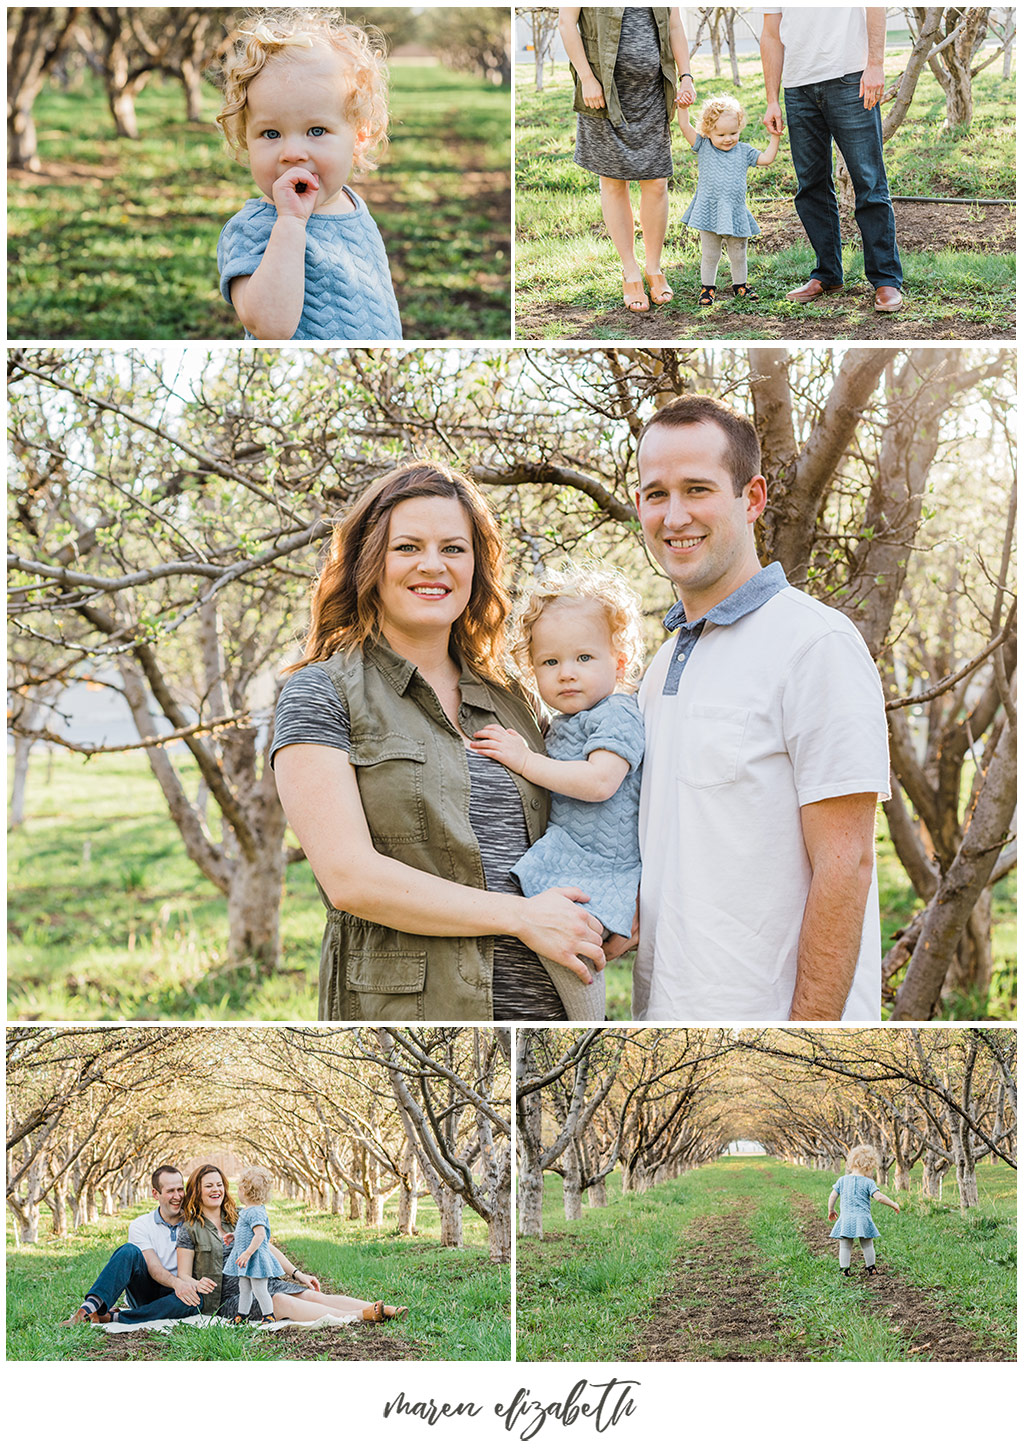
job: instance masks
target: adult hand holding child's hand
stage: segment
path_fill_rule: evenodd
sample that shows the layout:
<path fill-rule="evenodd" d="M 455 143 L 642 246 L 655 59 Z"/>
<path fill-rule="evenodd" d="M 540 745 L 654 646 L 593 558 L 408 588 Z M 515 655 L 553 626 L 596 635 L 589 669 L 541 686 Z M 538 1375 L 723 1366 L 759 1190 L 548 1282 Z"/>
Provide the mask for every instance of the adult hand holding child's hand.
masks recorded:
<path fill-rule="evenodd" d="M 307 168 L 293 167 L 279 177 L 273 185 L 272 192 L 273 200 L 279 216 L 297 217 L 305 223 L 314 210 L 319 190 L 319 182 Z"/>
<path fill-rule="evenodd" d="M 784 122 L 781 107 L 777 101 L 767 105 L 763 120 L 768 131 L 773 135 L 782 137 L 784 129 Z"/>

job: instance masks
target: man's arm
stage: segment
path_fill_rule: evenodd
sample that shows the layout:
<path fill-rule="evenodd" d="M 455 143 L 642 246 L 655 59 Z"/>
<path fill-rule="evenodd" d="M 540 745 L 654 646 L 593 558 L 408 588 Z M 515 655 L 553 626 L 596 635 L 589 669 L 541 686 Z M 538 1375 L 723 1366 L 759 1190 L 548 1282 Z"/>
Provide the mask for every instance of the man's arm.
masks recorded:
<path fill-rule="evenodd" d="M 820 801 L 803 806 L 801 813 L 802 831 L 812 873 L 799 940 L 795 991 L 789 1015 L 791 1021 L 839 1021 L 853 980 L 863 931 L 864 914 L 872 878 L 876 793 L 860 793 Z"/>
<path fill-rule="evenodd" d="M 865 109 L 871 109 L 880 102 L 884 91 L 884 74 L 886 23 L 886 12 L 884 7 L 867 7 L 866 12 L 868 51 L 867 63 L 861 77 L 860 93 Z"/>
<path fill-rule="evenodd" d="M 783 65 L 784 49 L 780 34 L 781 14 L 764 14 L 760 42 L 760 50 L 767 102 L 764 123 L 771 134 L 781 136 L 784 126 L 779 98 Z"/>
<path fill-rule="evenodd" d="M 206 1291 L 199 1288 L 199 1283 L 193 1278 L 182 1278 L 166 1269 L 153 1248 L 138 1246 L 143 1255 L 149 1274 L 156 1283 L 173 1291 L 183 1303 L 196 1308 L 199 1304 L 199 1294 Z"/>

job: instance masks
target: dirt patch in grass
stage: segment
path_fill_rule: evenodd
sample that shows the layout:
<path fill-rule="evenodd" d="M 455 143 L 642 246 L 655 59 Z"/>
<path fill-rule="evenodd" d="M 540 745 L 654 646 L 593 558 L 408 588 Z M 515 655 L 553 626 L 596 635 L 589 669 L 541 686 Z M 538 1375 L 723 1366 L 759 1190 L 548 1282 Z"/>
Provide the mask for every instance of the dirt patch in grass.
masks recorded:
<path fill-rule="evenodd" d="M 867 1276 L 855 1250 L 852 1278 L 867 1286 L 874 1311 L 881 1317 L 888 1317 L 901 1331 L 908 1342 L 908 1355 L 939 1362 L 986 1362 L 1013 1361 L 1017 1356 L 996 1344 L 985 1344 L 979 1335 L 958 1325 L 952 1317 L 933 1302 L 927 1289 L 910 1285 L 888 1267 L 883 1257 L 877 1264 L 878 1275 Z M 831 1239 L 819 1213 L 808 1198 L 792 1192 L 791 1199 L 805 1241 L 813 1254 L 836 1259 L 837 1242 Z"/>
<path fill-rule="evenodd" d="M 911 307 L 894 314 L 875 314 L 872 291 L 857 285 L 840 296 L 842 307 L 835 302 L 805 306 L 801 311 L 782 318 L 740 312 L 726 302 L 705 313 L 680 309 L 652 309 L 646 314 L 634 314 L 621 305 L 595 309 L 544 303 L 517 310 L 516 335 L 521 340 L 547 338 L 557 325 L 558 336 L 569 340 L 630 338 L 666 341 L 686 339 L 702 340 L 727 339 L 878 339 L 893 342 L 922 339 L 955 340 L 1012 338 L 1012 331 L 997 324 L 922 320 Z M 718 325 L 713 331 L 706 326 L 712 322 Z"/>
<path fill-rule="evenodd" d="M 932 203 L 915 201 L 894 203 L 897 243 L 905 252 L 972 251 L 1015 253 L 1016 249 L 1015 208 L 1013 202 L 992 206 L 975 206 L 968 203 Z M 772 252 L 807 243 L 807 238 L 791 201 L 758 204 L 756 215 L 762 234 L 752 242 L 752 249 Z M 841 230 L 845 242 L 860 241 L 852 209 L 840 208 Z"/>
<path fill-rule="evenodd" d="M 793 1361 L 801 1356 L 781 1346 L 777 1317 L 763 1302 L 767 1279 L 750 1248 L 749 1222 L 755 1201 L 747 1197 L 729 1205 L 721 1215 L 694 1221 L 689 1227 L 683 1250 L 673 1263 L 670 1281 L 652 1314 L 643 1320 L 628 1359 L 658 1362 L 697 1361 Z"/>

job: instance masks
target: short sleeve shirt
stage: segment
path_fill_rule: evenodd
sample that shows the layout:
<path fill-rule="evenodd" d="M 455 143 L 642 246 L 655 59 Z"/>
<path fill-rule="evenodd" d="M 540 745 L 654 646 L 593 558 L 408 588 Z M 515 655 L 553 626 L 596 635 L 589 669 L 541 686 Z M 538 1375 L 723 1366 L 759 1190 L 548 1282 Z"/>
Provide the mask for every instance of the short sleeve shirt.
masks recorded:
<path fill-rule="evenodd" d="M 653 1021 L 786 1020 L 795 986 L 798 946 L 811 872 L 802 832 L 801 808 L 816 801 L 863 793 L 889 797 L 887 725 L 879 675 L 858 631 L 844 615 L 787 585 L 735 619 L 715 608 L 680 668 L 680 641 L 673 637 L 656 655 L 639 690 L 647 741 L 640 800 L 641 936 L 634 974 L 634 1014 Z M 877 884 L 873 874 L 854 980 L 842 1019 L 874 1022 L 880 1020 L 881 954 Z M 766 579 L 785 581 L 776 565 L 759 574 Z"/>
<path fill-rule="evenodd" d="M 169 1225 L 154 1210 L 132 1220 L 129 1225 L 128 1242 L 143 1251 L 154 1250 L 163 1268 L 172 1273 L 177 1271 L 178 1236 L 183 1224 Z"/>
<path fill-rule="evenodd" d="M 781 14 L 780 36 L 785 49 L 782 82 L 784 89 L 835 79 L 864 69 L 868 55 L 866 12 L 864 7 L 825 6 L 821 7 L 790 6 L 763 9 L 762 14 Z"/>

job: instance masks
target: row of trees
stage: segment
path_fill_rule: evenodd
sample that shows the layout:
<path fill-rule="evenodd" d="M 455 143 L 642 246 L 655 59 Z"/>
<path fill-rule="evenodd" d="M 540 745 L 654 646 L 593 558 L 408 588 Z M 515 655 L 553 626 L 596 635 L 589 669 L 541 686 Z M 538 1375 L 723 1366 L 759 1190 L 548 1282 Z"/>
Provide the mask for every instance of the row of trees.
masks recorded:
<path fill-rule="evenodd" d="M 911 1170 L 920 1163 L 924 1197 L 940 1197 L 943 1173 L 954 1169 L 962 1210 L 978 1206 L 977 1163 L 985 1157 L 1016 1166 L 1016 1037 L 1003 1029 L 741 1032 L 707 1028 L 682 1030 L 592 1030 L 576 1034 L 536 1029 L 516 1033 L 519 1227 L 523 1236 L 541 1236 L 544 1173 L 561 1177 L 566 1219 L 581 1218 L 583 1190 L 594 1207 L 606 1202 L 605 1179 L 618 1167 L 624 1192 L 637 1193 L 716 1158 L 734 1141 L 755 1140 L 772 1156 L 821 1168 L 838 1169 L 851 1146 L 866 1142 L 880 1150 L 882 1174 L 898 1189 L 908 1189 Z"/>
<path fill-rule="evenodd" d="M 887 92 L 885 101 L 894 103 L 884 117 L 883 134 L 887 141 L 906 117 L 918 79 L 927 65 L 945 95 L 947 127 L 969 126 L 973 116 L 973 80 L 981 72 L 1001 59 L 1003 80 L 1010 80 L 1015 36 L 1015 7 L 907 7 L 902 7 L 902 15 L 910 34 L 911 48 L 903 70 Z M 728 56 L 733 85 L 740 85 L 738 37 L 759 35 L 760 13 L 748 7 L 696 7 L 698 25 L 690 39 L 691 55 L 696 56 L 703 45 L 710 46 L 715 76 L 722 76 L 723 52 Z M 545 60 L 551 55 L 557 33 L 558 7 L 524 6 L 516 9 L 529 22 L 534 60 L 536 90 L 543 91 Z M 989 45 L 994 47 L 988 55 L 983 54 Z"/>
<path fill-rule="evenodd" d="M 487 1223 L 492 1259 L 508 1261 L 511 1236 L 510 1048 L 506 1031 L 437 1029 L 345 1031 L 316 1029 L 217 1030 L 181 1028 L 104 1030 L 11 1028 L 7 1041 L 7 1198 L 20 1242 L 37 1242 L 44 1208 L 57 1235 L 147 1198 L 151 1168 L 164 1161 L 192 1166 L 205 1157 L 258 1161 L 270 1169 L 285 1195 L 381 1229 L 387 1204 L 395 1200 L 398 1232 L 415 1233 L 418 1199 L 432 1197 L 440 1212 L 442 1246 L 462 1247 L 464 1208 L 470 1208 Z"/>
<path fill-rule="evenodd" d="M 488 494 L 509 545 L 514 579 L 568 555 L 598 555 L 626 572 L 643 595 L 653 648 L 672 592 L 643 553 L 633 502 L 636 435 L 653 410 L 684 389 L 708 390 L 751 414 L 762 440 L 770 503 L 761 528 L 762 559 L 782 562 L 790 581 L 848 613 L 877 661 L 888 699 L 894 792 L 885 809 L 893 844 L 922 906 L 888 950 L 885 975 L 897 1018 L 928 1020 L 951 993 L 985 994 L 992 973 L 991 886 L 1015 865 L 1016 619 L 1011 585 L 1016 502 L 1013 353 L 964 349 L 607 349 L 584 352 L 368 351 L 156 355 L 98 350 L 15 350 L 9 358 L 9 682 L 15 738 L 53 741 L 82 754 L 133 746 L 87 743 L 39 718 L 70 683 L 91 682 L 122 697 L 188 855 L 226 898 L 231 960 L 273 967 L 280 951 L 279 915 L 285 864 L 295 858 L 266 759 L 280 671 L 304 632 L 306 592 L 330 526 L 368 482 L 403 458 L 431 456 L 469 470 Z M 202 776 L 198 799 L 185 787 L 182 746 Z M 17 802 L 28 758 L 25 747 L 14 779 Z"/>
<path fill-rule="evenodd" d="M 117 136 L 136 140 L 139 134 L 134 103 L 152 76 L 163 76 L 182 85 L 186 120 L 200 122 L 203 75 L 215 72 L 239 25 L 244 25 L 247 11 L 232 7 L 12 7 L 7 10 L 8 106 L 8 166 L 37 171 L 41 168 L 32 109 L 42 89 L 50 80 L 66 84 L 88 71 L 101 77 Z M 419 41 L 452 69 L 480 75 L 498 84 L 511 84 L 511 54 L 507 10 L 483 7 L 448 7 L 418 11 L 411 7 L 366 7 L 351 11 L 350 19 L 383 32 L 390 48 Z"/>

